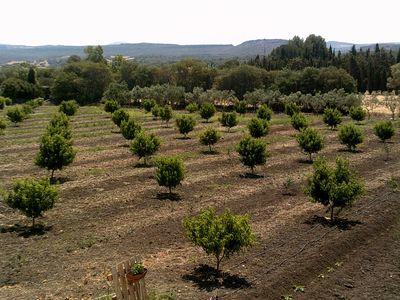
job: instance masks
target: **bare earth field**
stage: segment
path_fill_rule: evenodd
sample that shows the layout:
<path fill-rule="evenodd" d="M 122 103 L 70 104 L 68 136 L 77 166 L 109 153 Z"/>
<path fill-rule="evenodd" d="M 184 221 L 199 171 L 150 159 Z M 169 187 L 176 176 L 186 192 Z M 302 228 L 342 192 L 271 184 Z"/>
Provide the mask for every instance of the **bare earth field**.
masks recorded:
<path fill-rule="evenodd" d="M 366 194 L 342 214 L 340 222 L 335 226 L 330 226 L 324 219 L 324 208 L 309 201 L 303 192 L 305 182 L 312 169 L 298 147 L 288 116 L 274 114 L 269 135 L 265 137 L 270 155 L 266 165 L 256 169 L 261 178 L 250 178 L 243 176 L 247 171 L 240 162 L 234 147 L 245 133 L 250 114 L 241 118 L 240 125 L 229 132 L 222 127 L 223 138 L 216 147 L 217 153 L 207 155 L 205 147 L 199 144 L 197 135 L 207 124 L 198 121 L 195 131 L 190 134 L 191 139 L 182 139 L 173 123 L 167 126 L 138 110 L 130 110 L 146 129 L 162 137 L 161 155 L 179 154 L 184 161 L 187 173 L 182 185 L 175 190 L 179 198 L 175 202 L 164 198 L 165 189 L 158 186 L 154 178 L 154 168 L 142 168 L 128 150 L 128 143 L 101 107 L 81 107 L 71 122 L 77 155 L 73 164 L 56 174 L 62 183 L 58 185 L 60 198 L 55 207 L 39 220 L 43 229 L 33 234 L 28 231 L 29 220 L 0 203 L 0 299 L 90 299 L 107 293 L 106 275 L 114 264 L 133 256 L 142 259 L 149 270 L 145 281 L 149 290 L 175 293 L 178 299 L 207 299 L 218 295 L 220 299 L 280 299 L 285 296 L 295 299 L 400 299 L 400 147 L 399 122 L 396 123 L 397 132 L 391 145 L 391 159 L 386 162 L 382 145 L 372 133 L 372 127 L 377 117 L 360 125 L 365 134 L 365 140 L 357 153 L 346 152 L 338 140 L 337 133 L 326 128 L 318 116 L 311 116 L 314 125 L 325 137 L 326 146 L 320 154 L 333 161 L 337 155 L 348 157 L 352 166 L 365 181 Z M 207 206 L 230 209 L 236 213 L 248 213 L 259 240 L 256 246 L 222 264 L 226 274 L 225 280 L 216 282 L 207 278 L 207 264 L 214 265 L 214 261 L 189 243 L 185 236 L 181 225 L 183 217 L 195 214 Z M 48 172 L 35 166 L 33 160 L 38 148 L 38 141 L 52 113 L 58 109 L 54 106 L 46 105 L 41 107 L 18 127 L 8 127 L 0 138 L 0 188 L 9 188 L 16 178 L 48 176 Z M 289 176 L 294 180 L 294 195 L 283 195 L 283 185 Z M 220 127 L 215 116 L 210 126 Z"/>

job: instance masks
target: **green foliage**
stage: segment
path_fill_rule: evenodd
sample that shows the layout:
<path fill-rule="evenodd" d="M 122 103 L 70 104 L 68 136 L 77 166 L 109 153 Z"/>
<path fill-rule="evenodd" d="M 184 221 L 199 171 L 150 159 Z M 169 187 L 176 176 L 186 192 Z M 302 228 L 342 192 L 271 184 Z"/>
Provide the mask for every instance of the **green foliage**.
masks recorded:
<path fill-rule="evenodd" d="M 47 134 L 51 135 L 55 135 L 58 134 L 62 136 L 66 139 L 70 139 L 72 135 L 72 133 L 69 124 L 69 119 L 67 115 L 62 112 L 53 115 L 46 129 Z"/>
<path fill-rule="evenodd" d="M 238 121 L 236 113 L 237 112 L 225 113 L 226 112 L 222 113 L 220 120 L 221 125 L 225 127 L 228 127 L 228 130 L 233 127 L 237 125 L 238 123 Z"/>
<path fill-rule="evenodd" d="M 172 109 L 170 105 L 165 105 L 165 106 L 161 108 L 160 112 L 160 116 L 161 120 L 165 121 L 167 124 L 171 118 L 172 120 L 173 114 L 173 113 Z"/>
<path fill-rule="evenodd" d="M 376 123 L 374 127 L 374 132 L 377 137 L 383 142 L 385 142 L 393 137 L 395 133 L 395 128 L 392 122 L 390 121 L 383 121 Z"/>
<path fill-rule="evenodd" d="M 4 130 L 7 126 L 7 124 L 4 118 L 0 117 L 0 130 Z"/>
<path fill-rule="evenodd" d="M 293 127 L 295 129 L 299 131 L 308 127 L 310 123 L 309 121 L 303 114 L 299 113 L 294 113 L 291 117 L 291 124 Z"/>
<path fill-rule="evenodd" d="M 156 165 L 156 174 L 155 176 L 157 181 L 160 186 L 164 186 L 168 188 L 170 193 L 172 192 L 172 188 L 174 188 L 180 184 L 184 177 L 185 170 L 184 169 L 183 163 L 181 159 L 177 157 L 162 157 L 157 159 L 155 163 Z"/>
<path fill-rule="evenodd" d="M 246 113 L 247 107 L 247 102 L 242 100 L 243 101 L 237 101 L 234 106 L 234 110 L 239 114 L 242 115 Z"/>
<path fill-rule="evenodd" d="M 28 104 L 24 103 L 26 104 L 22 104 L 22 108 L 25 115 L 26 116 L 27 116 L 33 112 L 32 106 Z"/>
<path fill-rule="evenodd" d="M 207 209 L 200 212 L 197 216 L 184 218 L 183 226 L 190 241 L 195 245 L 200 247 L 209 255 L 215 256 L 216 260 L 216 268 L 219 273 L 220 269 L 220 264 L 222 260 L 229 258 L 236 253 L 255 244 L 256 238 L 252 230 L 250 223 L 250 217 L 247 215 L 237 215 L 233 214 L 229 211 L 226 211 L 220 215 L 217 215 L 214 209 Z"/>
<path fill-rule="evenodd" d="M 131 270 L 130 271 L 132 275 L 138 275 L 143 273 L 145 269 L 143 263 L 141 262 L 136 262 L 131 266 Z"/>
<path fill-rule="evenodd" d="M 144 132 L 140 132 L 135 138 L 131 144 L 130 149 L 133 154 L 138 156 L 140 161 L 141 158 L 144 158 L 144 163 L 147 164 L 147 158 L 152 155 L 156 153 L 160 147 L 161 143 L 160 139 L 156 136 L 153 134 L 147 134 Z"/>
<path fill-rule="evenodd" d="M 257 117 L 260 119 L 267 120 L 265 121 L 270 121 L 273 113 L 271 109 L 265 104 L 264 104 L 260 106 L 260 107 L 257 111 Z"/>
<path fill-rule="evenodd" d="M 218 142 L 220 140 L 221 136 L 219 132 L 215 129 L 211 127 L 207 127 L 203 132 L 201 132 L 199 136 L 200 142 L 202 144 L 209 147 L 209 151 L 211 152 L 212 150 L 212 146 Z"/>
<path fill-rule="evenodd" d="M 297 138 L 297 141 L 302 150 L 306 153 L 309 154 L 309 160 L 312 161 L 312 154 L 315 153 L 319 152 L 324 146 L 324 142 L 322 137 L 315 129 L 311 128 L 306 128 L 301 131 Z"/>
<path fill-rule="evenodd" d="M 24 80 L 17 78 L 7 78 L 1 83 L 0 89 L 2 92 L 2 96 L 14 100 L 26 100 L 33 99 L 40 96 L 41 92 L 38 86 L 30 83 Z"/>
<path fill-rule="evenodd" d="M 120 107 L 117 101 L 109 99 L 110 100 L 106 100 L 104 104 L 104 109 L 106 112 L 113 113 L 120 108 Z"/>
<path fill-rule="evenodd" d="M 2 110 L 7 106 L 11 105 L 12 101 L 10 98 L 2 97 L 0 95 L 0 109 Z"/>
<path fill-rule="evenodd" d="M 349 114 L 352 119 L 358 122 L 365 120 L 366 116 L 366 111 L 360 106 L 356 107 L 352 106 L 349 111 Z"/>
<path fill-rule="evenodd" d="M 341 143 L 347 146 L 347 148 L 351 151 L 355 151 L 358 144 L 362 143 L 363 141 L 363 135 L 361 129 L 357 127 L 353 124 L 349 124 L 341 126 L 340 131 L 338 136 Z"/>
<path fill-rule="evenodd" d="M 201 117 L 207 121 L 208 122 L 211 117 L 216 113 L 216 109 L 214 104 L 212 103 L 207 103 L 209 102 L 205 103 L 200 107 L 200 111 L 199 112 Z"/>
<path fill-rule="evenodd" d="M 195 120 L 192 116 L 188 115 L 182 115 L 176 119 L 176 124 L 178 128 L 180 133 L 184 135 L 186 137 L 188 133 L 192 131 L 194 128 L 196 123 Z"/>
<path fill-rule="evenodd" d="M 59 111 L 64 113 L 68 116 L 74 116 L 78 109 L 78 105 L 76 101 L 74 100 L 70 100 L 68 101 L 62 101 L 59 107 Z"/>
<path fill-rule="evenodd" d="M 262 165 L 266 163 L 267 155 L 265 142 L 261 141 L 261 140 L 250 137 L 244 137 L 239 143 L 237 147 L 238 152 L 241 157 L 241 162 L 246 166 L 251 168 L 252 173 L 254 173 L 254 169 L 256 165 Z"/>
<path fill-rule="evenodd" d="M 160 106 L 156 105 L 151 108 L 151 112 L 153 116 L 153 119 L 156 119 L 160 116 L 162 108 Z"/>
<path fill-rule="evenodd" d="M 295 114 L 300 113 L 300 109 L 298 105 L 296 103 L 292 102 L 289 102 L 285 104 L 285 112 L 288 116 L 292 117 Z"/>
<path fill-rule="evenodd" d="M 152 108 L 156 105 L 156 102 L 154 100 L 148 99 L 144 99 L 146 100 L 143 100 L 142 106 L 145 110 L 147 112 L 151 112 Z"/>
<path fill-rule="evenodd" d="M 15 106 L 9 107 L 6 112 L 6 114 L 10 121 L 14 123 L 15 124 L 22 122 L 26 115 L 21 105 L 16 105 Z"/>
<path fill-rule="evenodd" d="M 194 112 L 198 111 L 199 108 L 197 104 L 193 102 L 191 103 L 190 103 L 186 106 L 186 110 L 190 113 L 194 113 Z"/>
<path fill-rule="evenodd" d="M 313 175 L 309 178 L 306 192 L 311 197 L 312 201 L 320 203 L 325 206 L 328 206 L 331 212 L 331 221 L 334 221 L 334 207 L 340 207 L 339 213 L 341 209 L 350 204 L 363 193 L 363 185 L 357 178 L 354 173 L 350 170 L 348 161 L 342 158 L 336 158 L 336 168 L 332 167 L 327 164 L 326 160 L 322 159 L 315 161 L 313 165 L 314 171 Z"/>
<path fill-rule="evenodd" d="M 342 117 L 341 113 L 336 109 L 328 108 L 324 110 L 323 116 L 323 120 L 325 124 L 326 124 L 332 129 L 336 128 L 342 121 Z"/>
<path fill-rule="evenodd" d="M 103 95 L 103 99 L 112 100 L 116 101 L 118 104 L 123 105 L 128 104 L 130 99 L 130 92 L 126 83 L 125 82 L 121 83 L 111 82 L 105 91 Z"/>
<path fill-rule="evenodd" d="M 35 218 L 42 216 L 42 213 L 52 208 L 58 197 L 57 190 L 51 186 L 48 179 L 35 180 L 33 179 L 23 179 L 15 181 L 12 190 L 5 199 L 5 203 L 12 208 L 19 210 L 28 217 L 32 219 L 32 227 L 35 227 Z"/>
<path fill-rule="evenodd" d="M 255 138 L 259 138 L 267 135 L 269 131 L 269 125 L 267 120 L 257 118 L 253 118 L 249 121 L 248 126 L 249 132 L 251 136 Z"/>
<path fill-rule="evenodd" d="M 120 128 L 121 128 L 121 132 L 124 138 L 128 140 L 133 140 L 139 132 L 141 132 L 142 129 L 140 124 L 132 118 L 127 119 L 129 120 L 122 120 Z"/>
<path fill-rule="evenodd" d="M 112 120 L 119 128 L 121 125 L 122 121 L 126 121 L 129 120 L 130 117 L 128 112 L 127 112 L 123 109 L 121 108 L 115 111 L 114 112 L 112 116 Z"/>
<path fill-rule="evenodd" d="M 75 157 L 76 153 L 72 146 L 72 141 L 63 137 L 61 134 L 45 134 L 41 139 L 39 151 L 35 159 L 35 164 L 41 167 L 52 171 L 51 174 L 51 180 L 55 170 L 61 170 L 65 166 L 67 166 L 72 163 Z"/>

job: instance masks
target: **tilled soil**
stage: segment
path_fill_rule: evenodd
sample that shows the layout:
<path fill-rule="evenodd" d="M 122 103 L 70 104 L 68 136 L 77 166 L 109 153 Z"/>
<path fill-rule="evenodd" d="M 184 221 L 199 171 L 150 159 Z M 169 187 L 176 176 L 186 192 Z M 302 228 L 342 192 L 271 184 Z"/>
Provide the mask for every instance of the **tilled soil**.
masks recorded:
<path fill-rule="evenodd" d="M 265 138 L 270 156 L 265 166 L 257 167 L 258 178 L 249 178 L 234 148 L 246 131 L 247 116 L 229 133 L 215 121 L 209 124 L 199 122 L 189 139 L 182 139 L 172 122 L 168 126 L 136 110 L 135 114 L 146 129 L 159 135 L 163 141 L 159 155 L 180 155 L 185 162 L 186 176 L 181 186 L 177 188 L 175 200 L 165 199 L 165 190 L 156 184 L 153 167 L 141 167 L 137 159 L 130 154 L 128 145 L 107 115 L 93 107 L 82 107 L 72 121 L 74 144 L 78 151 L 74 164 L 57 173 L 63 183 L 59 185 L 60 198 L 56 206 L 41 219 L 43 231 L 31 235 L 28 228 L 29 220 L 0 203 L 1 248 L 0 299 L 90 299 L 107 293 L 106 275 L 114 264 L 131 257 L 142 259 L 149 270 L 146 278 L 148 289 L 160 292 L 172 291 L 181 299 L 208 299 L 214 295 L 222 299 L 279 299 L 284 296 L 300 299 L 398 299 L 400 295 L 399 253 L 400 235 L 399 201 L 400 183 L 400 141 L 398 132 L 391 145 L 391 159 L 386 161 L 382 146 L 372 133 L 373 121 L 366 121 L 361 127 L 365 133 L 365 140 L 357 153 L 347 153 L 337 140 L 337 131 L 327 130 L 319 120 L 312 125 L 325 135 L 325 148 L 320 154 L 333 162 L 337 155 L 346 156 L 365 182 L 365 195 L 351 207 L 343 212 L 339 223 L 333 227 L 324 220 L 324 208 L 309 201 L 302 191 L 312 167 L 300 151 L 295 140 L 295 132 L 291 127 L 286 116 L 275 114 L 269 135 Z M 215 261 L 188 242 L 182 229 L 182 219 L 210 206 L 216 207 L 220 211 L 227 208 L 236 213 L 248 213 L 259 240 L 256 246 L 224 262 L 225 280 L 216 281 L 207 276 Z M 38 141 L 56 107 L 45 106 L 38 109 L 35 115 L 17 127 L 9 127 L 0 140 L 4 145 L 0 151 L 0 186 L 8 189 L 14 179 L 30 176 L 48 176 L 48 172 L 32 164 L 38 148 Z M 216 145 L 216 154 L 208 154 L 196 137 L 205 126 L 219 127 L 224 138 Z M 289 177 L 293 179 L 292 195 L 285 195 L 284 184 Z"/>

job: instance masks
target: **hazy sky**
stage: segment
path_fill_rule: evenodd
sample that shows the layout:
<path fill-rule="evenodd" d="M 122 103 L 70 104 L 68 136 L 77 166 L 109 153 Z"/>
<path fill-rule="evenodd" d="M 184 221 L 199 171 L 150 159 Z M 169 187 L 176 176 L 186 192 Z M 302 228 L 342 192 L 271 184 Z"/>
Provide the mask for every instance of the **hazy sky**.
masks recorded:
<path fill-rule="evenodd" d="M 245 0 L 241 1 L 231 0 L 107 0 L 0 0 L 0 44 L 22 44 L 31 45 L 54 44 L 82 45 L 91 44 L 106 44 L 116 42 L 151 42 L 189 44 L 213 44 L 218 43 L 237 44 L 250 39 L 275 38 L 290 38 L 296 35 L 304 37 L 311 33 L 322 35 L 327 40 L 344 41 L 358 43 L 387 42 L 400 42 L 400 0 L 334 0 L 330 1 L 318 0 Z"/>

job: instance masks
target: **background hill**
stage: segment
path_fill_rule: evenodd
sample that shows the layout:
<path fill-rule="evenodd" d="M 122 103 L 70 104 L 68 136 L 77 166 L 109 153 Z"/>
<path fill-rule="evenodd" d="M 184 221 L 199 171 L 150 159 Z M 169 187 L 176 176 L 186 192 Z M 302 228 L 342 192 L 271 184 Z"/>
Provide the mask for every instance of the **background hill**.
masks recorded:
<path fill-rule="evenodd" d="M 108 57 L 118 54 L 120 54 L 134 58 L 141 62 L 149 63 L 172 62 L 187 57 L 192 57 L 216 62 L 234 58 L 244 59 L 258 55 L 264 55 L 270 53 L 274 48 L 287 43 L 287 40 L 281 39 L 260 39 L 247 41 L 235 46 L 231 44 L 199 45 L 186 45 L 170 44 L 148 43 L 126 43 L 103 45 L 104 55 Z M 7 45 L 0 43 L 0 65 L 15 62 L 24 61 L 33 62 L 46 61 L 51 64 L 59 64 L 71 55 L 77 55 L 84 56 L 84 46 L 47 45 L 41 46 Z M 327 45 L 343 52 L 349 51 L 353 44 L 344 42 L 328 41 Z M 394 50 L 400 48 L 400 43 L 387 43 L 381 45 L 381 47 Z M 375 44 L 358 44 L 356 48 L 375 49 Z"/>

